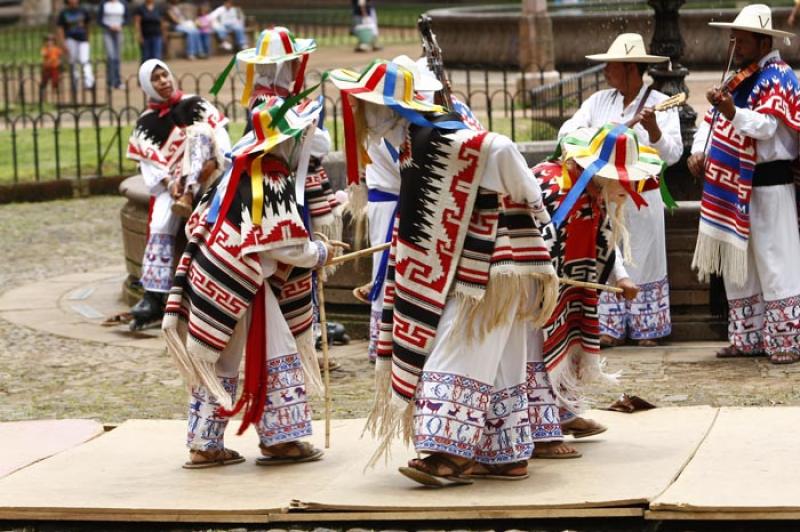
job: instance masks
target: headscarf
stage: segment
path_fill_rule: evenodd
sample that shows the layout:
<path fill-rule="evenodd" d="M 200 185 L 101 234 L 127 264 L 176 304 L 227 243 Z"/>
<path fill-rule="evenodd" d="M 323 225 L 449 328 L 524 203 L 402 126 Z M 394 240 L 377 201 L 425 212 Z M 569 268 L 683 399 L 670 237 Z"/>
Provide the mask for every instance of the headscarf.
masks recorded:
<path fill-rule="evenodd" d="M 151 77 L 154 70 L 159 67 L 167 71 L 173 80 L 173 85 L 177 90 L 177 86 L 173 75 L 166 63 L 158 59 L 149 59 L 140 66 L 138 74 L 139 83 L 142 89 L 151 101 L 158 102 L 163 102 L 164 100 L 158 93 L 152 84 Z"/>

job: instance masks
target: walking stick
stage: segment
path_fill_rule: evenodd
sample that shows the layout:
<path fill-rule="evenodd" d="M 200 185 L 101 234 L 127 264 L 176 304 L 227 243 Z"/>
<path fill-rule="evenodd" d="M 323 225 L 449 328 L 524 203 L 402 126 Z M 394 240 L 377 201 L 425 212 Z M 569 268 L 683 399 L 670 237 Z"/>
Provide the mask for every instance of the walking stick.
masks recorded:
<path fill-rule="evenodd" d="M 333 265 L 338 264 L 359 258 L 366 255 L 370 255 L 374 253 L 382 251 L 390 247 L 391 243 L 385 243 L 337 257 L 330 261 L 329 265 Z M 569 278 L 559 277 L 559 283 L 568 285 L 617 293 L 621 293 L 624 291 L 620 288 L 602 284 L 576 280 Z"/>
<path fill-rule="evenodd" d="M 329 351 L 326 313 L 325 309 L 324 286 L 322 275 L 317 275 L 317 295 L 320 315 L 321 339 L 323 354 L 324 373 L 325 431 L 325 449 L 330 447 L 330 415 L 331 401 L 330 384 Z"/>

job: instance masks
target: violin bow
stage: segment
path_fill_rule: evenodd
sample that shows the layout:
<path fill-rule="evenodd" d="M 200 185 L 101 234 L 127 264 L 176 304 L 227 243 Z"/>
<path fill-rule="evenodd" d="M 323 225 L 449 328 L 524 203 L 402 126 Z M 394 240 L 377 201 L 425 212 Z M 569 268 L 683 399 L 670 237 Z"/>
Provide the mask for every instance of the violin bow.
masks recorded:
<path fill-rule="evenodd" d="M 736 39 L 735 37 L 731 37 L 729 41 L 728 60 L 726 68 L 722 75 L 720 86 L 724 86 L 725 80 L 729 74 L 732 64 L 735 49 Z M 710 140 L 711 135 L 717 119 L 719 115 L 719 111 L 715 105 L 710 127 L 704 144 L 703 154 L 706 154 Z"/>

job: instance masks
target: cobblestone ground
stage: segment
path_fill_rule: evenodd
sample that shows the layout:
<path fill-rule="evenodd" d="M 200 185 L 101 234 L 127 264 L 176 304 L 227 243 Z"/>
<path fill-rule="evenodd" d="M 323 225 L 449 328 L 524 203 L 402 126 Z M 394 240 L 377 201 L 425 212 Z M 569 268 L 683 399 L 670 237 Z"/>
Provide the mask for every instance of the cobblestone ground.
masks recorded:
<path fill-rule="evenodd" d="M 131 418 L 181 418 L 184 414 L 184 393 L 176 371 L 164 351 L 117 347 L 67 339 L 12 325 L 0 319 L 0 420 L 65 417 L 94 418 L 106 423 L 116 423 Z M 611 388 L 599 385 L 589 388 L 589 396 L 596 405 L 606 405 L 622 391 L 636 394 L 660 405 L 751 405 L 800 404 L 800 365 L 772 366 L 763 359 L 716 360 L 712 355 L 714 347 L 708 344 L 683 344 L 680 349 L 664 348 L 649 350 L 622 348 L 608 353 L 609 370 L 622 372 L 619 385 Z M 86 199 L 0 206 L 0 244 L 3 250 L 0 265 L 0 292 L 41 279 L 118 264 L 122 267 L 122 250 L 119 211 L 125 200 L 117 197 L 97 197 Z M 364 342 L 355 342 L 349 346 L 334 348 L 333 354 L 342 362 L 342 369 L 332 374 L 335 398 L 334 416 L 343 418 L 364 416 L 372 396 L 372 368 L 366 360 Z"/>

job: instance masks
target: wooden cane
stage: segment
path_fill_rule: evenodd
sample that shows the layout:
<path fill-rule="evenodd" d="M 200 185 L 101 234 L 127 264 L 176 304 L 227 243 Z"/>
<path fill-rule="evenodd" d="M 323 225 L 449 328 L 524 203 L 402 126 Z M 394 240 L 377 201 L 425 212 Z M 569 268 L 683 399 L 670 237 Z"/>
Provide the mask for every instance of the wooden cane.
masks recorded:
<path fill-rule="evenodd" d="M 317 295 L 320 315 L 321 339 L 323 354 L 323 361 L 324 367 L 323 371 L 324 379 L 325 427 L 325 448 L 330 448 L 330 436 L 331 402 L 330 383 L 329 352 L 327 326 L 324 293 L 324 283 L 322 279 L 322 275 L 317 275 Z"/>
<path fill-rule="evenodd" d="M 329 265 L 333 265 L 345 262 L 378 252 L 382 251 L 390 247 L 391 243 L 386 243 L 336 257 L 330 261 Z M 559 283 L 568 285 L 617 293 L 622 293 L 623 289 L 603 284 L 581 281 L 561 277 L 563 278 L 559 278 Z"/>
<path fill-rule="evenodd" d="M 615 293 L 622 293 L 624 289 L 617 287 L 596 283 L 575 280 L 570 278 L 559 278 L 559 283 L 572 286 L 594 289 Z"/>

